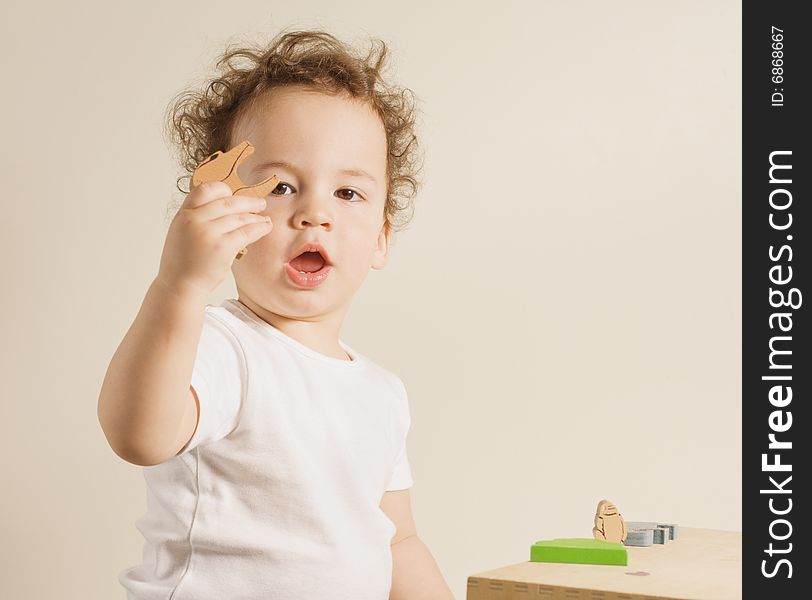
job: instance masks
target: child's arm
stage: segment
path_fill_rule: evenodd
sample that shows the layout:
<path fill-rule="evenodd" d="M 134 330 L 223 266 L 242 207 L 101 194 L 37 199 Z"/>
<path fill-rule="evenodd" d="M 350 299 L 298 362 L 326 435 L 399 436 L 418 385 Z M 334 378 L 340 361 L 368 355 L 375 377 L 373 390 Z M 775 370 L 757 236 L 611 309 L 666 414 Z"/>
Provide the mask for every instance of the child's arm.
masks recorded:
<path fill-rule="evenodd" d="M 101 390 L 98 403 L 98 418 L 110 446 L 120 457 L 129 462 L 145 466 L 157 464 L 171 458 L 190 438 L 197 424 L 197 405 L 190 384 L 197 346 L 202 331 L 206 298 L 196 291 L 170 288 L 157 277 L 149 288 L 138 314 L 110 362 Z"/>
<path fill-rule="evenodd" d="M 215 181 L 199 185 L 190 192 L 170 225 L 165 244 L 158 275 L 150 286 L 137 316 L 113 357 L 107 371 L 98 400 L 98 418 L 111 447 L 123 460 L 144 466 L 157 464 L 171 458 L 190 440 L 197 424 L 199 406 L 190 386 L 198 345 L 202 333 L 207 295 L 227 277 L 237 250 L 268 234 L 272 228 L 270 218 L 254 212 L 266 210 L 266 199 L 232 194 L 229 185 Z"/>
<path fill-rule="evenodd" d="M 409 489 L 385 492 L 380 507 L 395 525 L 397 529 L 391 544 L 393 571 L 389 600 L 454 600 L 454 597 L 429 549 L 418 536 L 412 514 Z"/>

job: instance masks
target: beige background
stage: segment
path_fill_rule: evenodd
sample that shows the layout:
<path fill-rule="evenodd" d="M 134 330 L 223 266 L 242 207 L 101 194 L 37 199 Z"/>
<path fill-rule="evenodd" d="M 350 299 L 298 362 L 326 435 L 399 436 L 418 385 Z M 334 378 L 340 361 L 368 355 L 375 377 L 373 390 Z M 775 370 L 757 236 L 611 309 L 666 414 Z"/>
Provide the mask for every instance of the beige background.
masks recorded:
<path fill-rule="evenodd" d="M 398 236 L 388 269 L 370 272 L 342 332 L 343 339 L 404 378 L 414 421 L 408 444 L 415 482 L 412 492 L 417 525 L 459 600 L 472 573 L 528 559 L 530 543 L 545 537 L 589 536 L 596 502 L 607 496 L 632 520 L 660 519 L 700 527 L 740 530 L 741 171 L 740 3 L 671 1 L 442 3 L 319 2 L 239 2 L 227 11 L 220 2 L 14 4 L 0 25 L 3 224 L 2 234 L 3 402 L 0 589 L 2 598 L 124 598 L 116 574 L 141 560 L 141 536 L 133 524 L 146 508 L 141 470 L 113 455 L 96 420 L 96 402 L 106 367 L 158 269 L 177 174 L 161 134 L 163 111 L 174 93 L 206 74 L 225 43 L 268 37 L 282 26 L 325 27 L 351 42 L 375 35 L 391 43 L 398 78 L 421 98 L 426 183 L 411 227 Z M 212 304 L 235 294 L 231 278 L 211 296 Z"/>

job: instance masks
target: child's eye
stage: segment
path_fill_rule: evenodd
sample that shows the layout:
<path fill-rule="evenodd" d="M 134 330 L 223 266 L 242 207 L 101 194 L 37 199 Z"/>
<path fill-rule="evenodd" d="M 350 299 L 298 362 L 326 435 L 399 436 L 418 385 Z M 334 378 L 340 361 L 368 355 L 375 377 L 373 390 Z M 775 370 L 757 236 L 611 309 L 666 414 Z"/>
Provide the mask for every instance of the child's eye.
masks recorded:
<path fill-rule="evenodd" d="M 363 198 L 359 193 L 354 190 L 347 188 L 339 189 L 337 193 L 342 194 L 341 198 L 352 202 L 356 202 L 362 200 Z M 292 193 L 294 193 L 294 188 L 285 182 L 280 182 L 274 190 L 269 194 L 274 195 L 290 195 L 283 192 L 286 187 Z"/>
<path fill-rule="evenodd" d="M 354 200 L 359 202 L 362 198 L 356 191 L 348 188 L 344 188 L 338 191 L 339 193 L 344 192 L 349 192 L 353 194 L 358 197 L 358 200 Z M 351 200 L 351 198 L 345 196 L 341 199 L 350 200 Z"/>
<path fill-rule="evenodd" d="M 276 192 L 283 186 L 288 188 L 292 190 L 292 187 L 288 184 L 284 182 L 280 182 L 275 189 L 271 191 L 271 194 L 276 195 L 287 195 L 285 194 L 280 194 Z"/>

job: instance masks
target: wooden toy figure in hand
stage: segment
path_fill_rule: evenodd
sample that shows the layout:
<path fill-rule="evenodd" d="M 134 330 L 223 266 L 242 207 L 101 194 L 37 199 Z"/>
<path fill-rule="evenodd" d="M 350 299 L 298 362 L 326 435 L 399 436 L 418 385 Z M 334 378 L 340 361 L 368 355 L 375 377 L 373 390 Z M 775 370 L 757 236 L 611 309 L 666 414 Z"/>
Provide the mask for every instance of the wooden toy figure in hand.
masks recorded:
<path fill-rule="evenodd" d="M 595 539 L 621 543 L 626 539 L 627 533 L 625 522 L 614 504 L 607 499 L 603 499 L 598 504 L 594 520 L 593 535 Z"/>
<path fill-rule="evenodd" d="M 276 188 L 280 179 L 275 175 L 259 183 L 249 186 L 243 183 L 237 173 L 237 169 L 241 163 L 254 153 L 254 146 L 246 140 L 226 152 L 218 151 L 212 154 L 196 167 L 192 177 L 192 188 L 208 181 L 222 181 L 231 187 L 232 195 L 241 195 L 262 198 L 267 195 Z M 234 259 L 239 260 L 246 253 L 247 249 L 243 248 Z"/>

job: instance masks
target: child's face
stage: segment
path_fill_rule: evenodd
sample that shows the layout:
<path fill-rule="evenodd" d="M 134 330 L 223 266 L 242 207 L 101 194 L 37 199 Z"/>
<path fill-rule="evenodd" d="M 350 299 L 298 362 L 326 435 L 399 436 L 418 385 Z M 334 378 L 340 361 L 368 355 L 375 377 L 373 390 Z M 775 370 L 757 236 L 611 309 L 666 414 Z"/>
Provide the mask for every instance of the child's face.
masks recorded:
<path fill-rule="evenodd" d="M 346 312 L 353 296 L 371 268 L 380 269 L 386 265 L 390 237 L 384 227 L 384 208 L 387 189 L 386 174 L 387 145 L 383 124 L 368 106 L 344 96 L 332 96 L 307 90 L 299 86 L 288 86 L 276 90 L 236 125 L 231 141 L 231 147 L 247 139 L 255 148 L 255 153 L 237 168 L 240 179 L 247 185 L 258 183 L 275 174 L 281 179 L 277 188 L 266 197 L 268 204 L 264 213 L 273 220 L 273 231 L 251 244 L 243 258 L 233 263 L 232 268 L 239 291 L 265 309 L 288 318 L 304 319 Z M 325 279 L 313 288 L 291 278 L 285 265 L 305 242 L 319 243 L 326 250 L 331 267 Z M 255 170 L 261 165 L 272 161 L 288 163 Z M 361 170 L 372 176 L 346 173 L 342 170 Z"/>

